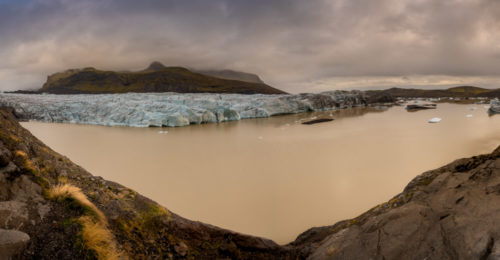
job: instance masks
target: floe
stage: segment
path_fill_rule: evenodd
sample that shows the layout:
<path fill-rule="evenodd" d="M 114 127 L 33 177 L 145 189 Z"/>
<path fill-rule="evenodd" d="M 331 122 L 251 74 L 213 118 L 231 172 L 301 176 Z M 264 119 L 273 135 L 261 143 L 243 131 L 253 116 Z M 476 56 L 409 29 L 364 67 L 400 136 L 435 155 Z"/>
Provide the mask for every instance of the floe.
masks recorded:
<path fill-rule="evenodd" d="M 474 116 L 471 114 L 466 115 L 467 118 L 472 118 Z"/>
<path fill-rule="evenodd" d="M 277 95 L 271 95 L 257 94 L 253 95 L 233 94 L 213 94 L 145 93 L 108 94 L 92 95 L 62 95 L 0 94 L 0 106 L 8 106 L 13 108 L 16 115 L 21 119 L 37 121 L 102 125 L 107 126 L 156 127 L 171 127 L 186 126 L 191 124 L 214 123 L 239 120 L 250 118 L 262 118 L 277 115 L 300 113 L 304 112 L 333 110 L 365 105 L 364 92 L 356 91 L 330 91 L 317 94 Z"/>
<path fill-rule="evenodd" d="M 441 121 L 441 118 L 435 117 L 436 118 L 432 118 L 427 121 L 430 123 L 437 123 Z"/>

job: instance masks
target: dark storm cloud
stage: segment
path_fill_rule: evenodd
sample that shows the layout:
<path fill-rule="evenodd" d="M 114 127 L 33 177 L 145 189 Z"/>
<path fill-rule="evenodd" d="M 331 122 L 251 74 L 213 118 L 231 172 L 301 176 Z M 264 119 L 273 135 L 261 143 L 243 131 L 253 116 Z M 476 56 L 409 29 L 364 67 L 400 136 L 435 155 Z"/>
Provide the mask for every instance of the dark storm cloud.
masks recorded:
<path fill-rule="evenodd" d="M 494 0 L 452 0 L 448 1 L 410 0 L 306 0 L 247 1 L 237 0 L 100 0 L 90 1 L 62 0 L 34 0 L 10 1 L 0 0 L 0 89 L 39 88 L 47 74 L 72 67 L 94 66 L 105 69 L 140 69 L 153 60 L 160 60 L 166 64 L 202 68 L 229 68 L 257 73 L 270 83 L 291 92 L 351 87 L 406 85 L 433 85 L 478 84 L 493 86 L 500 73 L 500 4 Z"/>

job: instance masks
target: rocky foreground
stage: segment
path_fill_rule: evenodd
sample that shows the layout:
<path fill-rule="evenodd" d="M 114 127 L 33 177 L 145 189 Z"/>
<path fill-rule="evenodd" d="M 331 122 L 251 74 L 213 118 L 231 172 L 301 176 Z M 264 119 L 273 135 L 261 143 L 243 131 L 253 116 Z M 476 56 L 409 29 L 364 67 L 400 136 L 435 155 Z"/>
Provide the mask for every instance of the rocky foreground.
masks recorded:
<path fill-rule="evenodd" d="M 422 174 L 410 182 L 403 192 L 392 199 L 375 207 L 356 218 L 339 222 L 331 226 L 314 228 L 303 233 L 292 243 L 282 246 L 266 239 L 244 235 L 205 224 L 184 219 L 132 190 L 117 184 L 92 175 L 46 146 L 21 127 L 10 110 L 0 110 L 0 257 L 12 255 L 16 259 L 265 259 L 500 259 L 500 148 L 489 154 L 458 160 L 446 166 Z"/>

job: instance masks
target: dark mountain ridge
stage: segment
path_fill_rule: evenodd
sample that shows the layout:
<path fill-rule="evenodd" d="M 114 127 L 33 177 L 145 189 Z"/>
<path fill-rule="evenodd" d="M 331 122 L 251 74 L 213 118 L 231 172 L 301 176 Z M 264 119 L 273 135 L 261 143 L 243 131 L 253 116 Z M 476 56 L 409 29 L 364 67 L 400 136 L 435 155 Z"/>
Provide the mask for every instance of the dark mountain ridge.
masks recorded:
<path fill-rule="evenodd" d="M 133 92 L 137 93 L 158 92 L 199 93 L 228 93 L 251 94 L 285 94 L 286 92 L 277 89 L 263 83 L 256 83 L 237 80 L 231 80 L 209 76 L 194 72 L 182 67 L 166 67 L 162 64 L 158 62 L 154 62 L 145 70 L 134 72 L 120 72 L 99 70 L 91 67 L 80 69 L 72 69 L 48 76 L 47 81 L 38 92 L 42 93 L 63 94 L 89 94 L 112 93 L 122 93 Z"/>
<path fill-rule="evenodd" d="M 394 97 L 411 98 L 415 98 L 419 97 L 426 98 L 433 98 L 456 97 L 462 98 L 469 97 L 500 97 L 500 89 L 489 89 L 481 88 L 473 86 L 459 86 L 446 89 L 430 89 L 398 88 L 391 88 L 383 90 L 374 90 L 366 91 L 367 95 L 389 95 Z"/>

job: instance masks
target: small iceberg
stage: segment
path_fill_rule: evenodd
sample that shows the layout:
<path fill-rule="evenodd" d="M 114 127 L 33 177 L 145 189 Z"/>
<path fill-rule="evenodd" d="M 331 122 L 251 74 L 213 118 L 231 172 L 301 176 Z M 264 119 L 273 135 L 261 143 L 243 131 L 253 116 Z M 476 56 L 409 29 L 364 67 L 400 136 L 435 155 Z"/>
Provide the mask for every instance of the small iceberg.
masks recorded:
<path fill-rule="evenodd" d="M 467 118 L 470 118 L 474 116 L 471 114 L 466 115 Z"/>
<path fill-rule="evenodd" d="M 500 101 L 498 99 L 494 99 L 490 101 L 490 108 L 489 106 L 488 114 L 500 114 Z"/>
<path fill-rule="evenodd" d="M 167 131 L 158 131 L 158 134 L 166 134 L 169 132 Z"/>
<path fill-rule="evenodd" d="M 432 118 L 427 121 L 430 123 L 437 123 L 441 121 L 441 118 L 435 117 L 436 118 Z"/>

